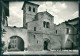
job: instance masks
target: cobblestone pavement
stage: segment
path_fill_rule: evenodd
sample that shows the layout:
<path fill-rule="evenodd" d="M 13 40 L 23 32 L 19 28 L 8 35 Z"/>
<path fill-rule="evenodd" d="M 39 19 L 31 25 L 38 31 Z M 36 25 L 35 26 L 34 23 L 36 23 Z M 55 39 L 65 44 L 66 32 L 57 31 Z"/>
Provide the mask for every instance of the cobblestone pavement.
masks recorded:
<path fill-rule="evenodd" d="M 7 55 L 47 55 L 45 54 L 50 55 L 78 55 L 78 50 L 72 50 L 74 51 L 70 50 L 69 51 L 67 50 L 62 50 L 64 51 L 57 50 L 59 51 L 54 50 L 52 51 L 48 51 L 44 50 L 46 51 L 42 50 L 44 51 L 16 51 L 12 52 L 14 51 L 10 52 L 5 52 L 2 54 Z"/>

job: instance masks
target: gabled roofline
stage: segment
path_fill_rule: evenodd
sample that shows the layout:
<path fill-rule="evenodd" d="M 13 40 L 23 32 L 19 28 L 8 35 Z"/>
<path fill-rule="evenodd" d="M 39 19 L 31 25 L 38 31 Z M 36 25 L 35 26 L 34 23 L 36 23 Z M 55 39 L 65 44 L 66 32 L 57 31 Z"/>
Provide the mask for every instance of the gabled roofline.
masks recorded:
<path fill-rule="evenodd" d="M 79 17 L 75 18 L 67 21 L 69 22 L 76 21 L 74 20 L 79 20 Z"/>
<path fill-rule="evenodd" d="M 49 13 L 50 12 L 45 11 L 45 13 L 46 13 L 50 16 L 55 17 Z"/>
<path fill-rule="evenodd" d="M 22 11 L 26 3 L 29 4 L 35 5 L 39 7 L 39 5 L 37 4 L 26 1 L 25 1 L 22 7 Z"/>
<path fill-rule="evenodd" d="M 42 12 L 38 12 L 38 14 L 41 13 L 47 13 L 49 16 L 54 17 L 54 16 L 49 13 L 50 12 L 44 11 Z"/>
<path fill-rule="evenodd" d="M 67 23 L 77 20 L 79 20 L 79 17 L 73 19 L 66 21 L 65 21 L 57 25 L 61 25 L 63 23 L 69 24 Z"/>

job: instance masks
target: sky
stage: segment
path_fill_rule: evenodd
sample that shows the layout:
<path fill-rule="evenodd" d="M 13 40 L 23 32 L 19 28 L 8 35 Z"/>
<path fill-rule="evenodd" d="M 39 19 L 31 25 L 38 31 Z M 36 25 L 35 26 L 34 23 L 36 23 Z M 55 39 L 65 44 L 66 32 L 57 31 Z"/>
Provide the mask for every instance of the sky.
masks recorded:
<path fill-rule="evenodd" d="M 78 3 L 79 2 L 71 2 L 65 1 L 67 2 L 56 1 L 58 2 L 54 1 L 42 1 L 44 2 L 40 1 L 29 1 L 36 4 L 37 4 L 41 5 L 38 7 L 38 12 L 48 11 L 50 14 L 54 16 L 53 20 L 54 18 L 54 24 L 58 25 L 59 24 L 65 21 L 73 19 L 77 17 L 78 17 L 79 12 Z M 8 18 L 8 25 L 11 26 L 23 27 L 23 9 L 22 11 L 23 2 L 19 2 L 15 1 L 17 2 L 10 2 L 9 5 L 9 10 L 10 16 Z"/>

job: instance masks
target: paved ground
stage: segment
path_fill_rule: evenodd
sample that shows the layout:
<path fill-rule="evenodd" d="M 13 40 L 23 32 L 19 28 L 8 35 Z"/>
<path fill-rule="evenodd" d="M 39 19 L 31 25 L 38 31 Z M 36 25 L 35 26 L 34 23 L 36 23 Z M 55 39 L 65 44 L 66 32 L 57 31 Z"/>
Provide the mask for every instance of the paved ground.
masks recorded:
<path fill-rule="evenodd" d="M 69 50 L 59 51 L 61 50 L 57 51 L 56 50 L 50 51 L 46 51 L 42 50 L 44 51 L 20 51 L 16 52 L 18 51 L 12 52 L 5 52 L 4 55 L 16 55 L 14 54 L 19 55 L 47 55 L 45 54 L 50 55 L 78 55 L 78 50 L 72 50 L 74 51 L 71 50 L 67 51 Z"/>

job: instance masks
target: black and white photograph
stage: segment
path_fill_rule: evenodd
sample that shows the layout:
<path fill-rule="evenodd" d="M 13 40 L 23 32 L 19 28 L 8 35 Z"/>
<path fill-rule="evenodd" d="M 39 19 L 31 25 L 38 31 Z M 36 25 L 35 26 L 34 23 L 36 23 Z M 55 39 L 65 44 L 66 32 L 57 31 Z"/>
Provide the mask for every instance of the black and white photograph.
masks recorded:
<path fill-rule="evenodd" d="M 77 56 L 79 55 L 78 51 L 79 47 L 79 2 L 77 1 L 3 1 L 5 2 L 1 2 L 2 6 L 2 11 L 1 28 L 1 55 L 55 55 L 53 56 L 62 55 L 60 56 L 66 55 Z"/>

